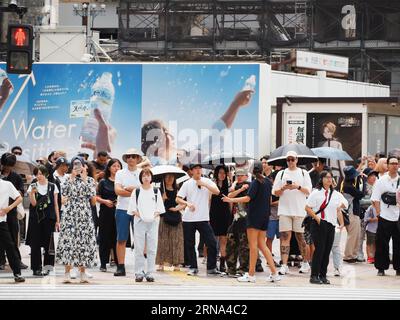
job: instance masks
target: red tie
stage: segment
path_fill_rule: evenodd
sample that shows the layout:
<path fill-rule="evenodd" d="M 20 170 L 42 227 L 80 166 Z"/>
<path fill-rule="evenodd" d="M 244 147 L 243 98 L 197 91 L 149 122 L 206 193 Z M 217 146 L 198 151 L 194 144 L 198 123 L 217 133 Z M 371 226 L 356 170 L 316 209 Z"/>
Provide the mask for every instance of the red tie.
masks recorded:
<path fill-rule="evenodd" d="M 322 208 L 326 209 L 325 208 L 327 201 L 328 192 L 330 191 L 326 190 L 325 193 L 325 197 L 324 201 L 321 206 L 320 209 Z M 325 217 L 325 213 L 323 209 L 321 212 L 321 217 L 323 221 Z"/>

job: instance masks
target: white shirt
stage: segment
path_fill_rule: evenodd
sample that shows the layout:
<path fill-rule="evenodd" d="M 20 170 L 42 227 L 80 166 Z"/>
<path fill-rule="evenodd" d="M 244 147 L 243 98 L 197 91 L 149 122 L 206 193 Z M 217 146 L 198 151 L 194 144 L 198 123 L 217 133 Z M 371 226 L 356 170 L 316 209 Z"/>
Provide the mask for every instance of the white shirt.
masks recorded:
<path fill-rule="evenodd" d="M 164 213 L 165 209 L 161 193 L 159 189 L 157 189 L 157 203 L 156 201 L 153 186 L 147 190 L 140 186 L 139 200 L 136 199 L 136 190 L 132 192 L 132 194 L 130 198 L 129 205 L 127 212 L 130 216 L 134 214 L 132 213 L 138 211 L 140 215 L 140 219 L 141 219 L 145 222 L 153 222 L 155 219 L 155 214 L 156 212 L 160 214 Z"/>
<path fill-rule="evenodd" d="M 120 184 L 123 188 L 128 187 L 132 187 L 139 188 L 141 185 L 139 178 L 140 172 L 139 168 L 134 171 L 130 171 L 128 168 L 124 168 L 124 169 L 117 171 L 115 178 L 115 184 Z M 129 206 L 130 198 L 129 196 L 127 197 L 118 196 L 117 204 L 116 209 L 124 210 L 128 210 Z"/>
<path fill-rule="evenodd" d="M 60 185 L 62 189 L 62 186 L 66 181 L 69 177 L 69 174 L 64 174 L 63 176 L 59 175 L 59 174 L 56 170 L 53 174 L 54 178 L 58 178 L 60 181 Z"/>
<path fill-rule="evenodd" d="M 202 187 L 199 189 L 195 180 L 191 178 L 183 184 L 177 195 L 183 199 L 186 198 L 187 202 L 194 204 L 196 210 L 192 211 L 187 207 L 184 212 L 182 219 L 183 222 L 198 222 L 209 221 L 209 200 L 211 193 L 206 187 Z M 217 186 L 214 182 L 207 178 L 202 177 L 200 180 L 210 186 L 217 188 Z"/>
<path fill-rule="evenodd" d="M 380 179 L 376 181 L 375 185 L 374 185 L 371 197 L 371 201 L 380 201 L 380 205 L 381 211 L 380 215 L 383 219 L 394 222 L 399 220 L 399 207 L 395 206 L 389 206 L 381 201 L 381 197 L 383 193 L 388 192 L 396 192 L 397 188 L 397 180 L 399 179 L 399 175 L 397 178 L 393 179 L 388 175 L 383 175 Z"/>
<path fill-rule="evenodd" d="M 324 210 L 324 220 L 330 223 L 335 226 L 339 225 L 337 219 L 337 209 L 341 207 L 343 203 L 347 209 L 348 205 L 348 201 L 344 198 L 342 194 L 334 190 L 328 205 Z M 325 200 L 325 194 L 326 190 L 324 189 L 319 190 L 315 188 L 306 201 L 306 205 L 312 209 L 315 213 L 320 210 L 321 207 Z M 326 198 L 326 202 L 328 202 L 331 190 L 329 191 Z M 322 219 L 322 212 L 317 215 Z"/>
<path fill-rule="evenodd" d="M 37 182 L 36 185 L 37 185 L 37 189 L 38 193 L 42 195 L 46 195 L 47 194 L 48 184 L 47 182 L 45 185 L 43 185 Z M 54 196 L 57 197 L 57 195 L 59 192 L 57 185 L 53 185 L 55 186 L 54 192 Z M 30 185 L 27 191 L 28 194 L 32 192 L 32 185 Z"/>
<path fill-rule="evenodd" d="M 288 216 L 305 217 L 306 213 L 305 209 L 307 196 L 299 190 L 285 190 L 280 197 L 278 207 L 278 216 Z M 285 169 L 282 177 L 282 171 L 278 173 L 275 179 L 272 192 L 275 196 L 276 191 L 281 189 L 286 183 L 286 182 L 291 180 L 293 184 L 295 184 L 307 189 L 311 192 L 312 188 L 312 184 L 310 176 L 308 172 L 299 168 L 294 170 Z"/>
<path fill-rule="evenodd" d="M 2 180 L 0 178 L 0 209 L 4 209 L 9 206 L 9 198 L 10 198 L 14 200 L 20 196 L 22 196 L 21 195 L 14 186 L 11 182 Z M 0 223 L 8 221 L 7 220 L 7 215 L 0 217 Z"/>

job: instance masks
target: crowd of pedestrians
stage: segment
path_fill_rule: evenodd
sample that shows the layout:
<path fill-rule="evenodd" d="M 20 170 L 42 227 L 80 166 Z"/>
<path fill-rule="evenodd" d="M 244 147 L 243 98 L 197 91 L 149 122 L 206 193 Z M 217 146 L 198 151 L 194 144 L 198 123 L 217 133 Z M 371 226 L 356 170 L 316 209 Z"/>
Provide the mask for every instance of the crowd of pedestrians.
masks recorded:
<path fill-rule="evenodd" d="M 63 151 L 54 151 L 46 158 L 40 157 L 25 189 L 22 177 L 14 171 L 17 156 L 24 151 L 16 146 L 11 152 L 1 155 L 0 204 L 0 270 L 4 270 L 7 259 L 16 282 L 25 282 L 20 269 L 31 268 L 34 277 L 47 277 L 57 264 L 64 266 L 64 283 L 69 283 L 79 277 L 80 283 L 88 283 L 92 275 L 87 271 L 99 262 L 100 271 L 105 272 L 115 266 L 114 277 L 126 277 L 126 247 L 134 248 L 134 278 L 136 282 L 155 282 L 157 273 L 171 267 L 178 271 L 187 268 L 187 276 L 196 276 L 199 272 L 198 259 L 203 253 L 203 249 L 197 251 L 198 233 L 203 243 L 207 275 L 231 277 L 241 282 L 256 282 L 256 271 L 262 271 L 260 256 L 264 257 L 270 273 L 266 281 L 277 282 L 293 271 L 288 266 L 294 250 L 298 248 L 301 260 L 298 273 L 309 274 L 311 284 L 329 284 L 327 273 L 331 253 L 333 258 L 334 276 L 341 276 L 342 263 L 373 263 L 380 276 L 384 276 L 392 261 L 397 276 L 400 276 L 400 245 L 399 212 L 400 195 L 399 160 L 392 156 L 358 161 L 355 165 L 342 168 L 344 179 L 338 179 L 327 164 L 327 159 L 320 159 L 309 168 L 299 165 L 299 156 L 293 151 L 286 153 L 286 168 L 268 165 L 268 155 L 256 161 L 236 166 L 234 172 L 225 165 L 218 165 L 211 171 L 200 163 L 192 163 L 186 167 L 187 180 L 179 184 L 174 173 L 167 173 L 155 184 L 152 164 L 136 149 L 128 149 L 119 161 L 101 150 L 91 162 L 86 154 L 78 154 L 69 160 Z M 27 223 L 25 244 L 30 247 L 30 266 L 23 264 L 19 248 L 24 218 Z M 26 218 L 21 204 L 26 193 L 29 200 L 29 212 Z M 279 241 L 279 261 L 273 253 L 273 241 Z M 347 232 L 345 251 L 341 251 L 340 244 L 345 228 Z M 389 249 L 392 241 L 392 255 Z"/>

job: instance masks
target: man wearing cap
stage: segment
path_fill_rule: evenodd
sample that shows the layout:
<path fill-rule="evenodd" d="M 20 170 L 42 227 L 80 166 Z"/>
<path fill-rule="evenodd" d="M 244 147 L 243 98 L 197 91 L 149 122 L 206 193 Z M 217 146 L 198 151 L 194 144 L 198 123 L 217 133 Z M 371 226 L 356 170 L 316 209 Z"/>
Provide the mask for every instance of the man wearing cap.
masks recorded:
<path fill-rule="evenodd" d="M 61 157 L 56 160 L 55 165 L 55 170 L 53 174 L 53 181 L 57 186 L 57 187 L 60 191 L 58 194 L 58 201 L 60 208 L 60 218 L 65 208 L 64 203 L 65 202 L 62 196 L 62 190 L 63 186 L 69 177 L 69 174 L 67 174 L 69 168 L 69 164 L 66 158 L 65 157 Z"/>
<path fill-rule="evenodd" d="M 249 246 L 248 246 L 246 218 L 248 211 L 248 203 L 237 203 L 239 204 L 234 204 L 232 212 L 234 216 L 231 226 L 228 228 L 227 237 L 226 260 L 228 268 L 228 276 L 235 277 L 241 276 L 246 272 L 248 272 L 249 264 Z M 233 198 L 246 196 L 250 183 L 246 181 L 248 177 L 248 171 L 243 168 L 236 169 L 236 182 L 232 185 L 233 191 L 228 194 L 228 198 Z M 237 260 L 239 259 L 240 266 L 237 271 Z"/>
<path fill-rule="evenodd" d="M 129 203 L 132 193 L 136 188 L 140 188 L 141 184 L 139 178 L 140 170 L 137 166 L 142 160 L 142 153 L 135 149 L 129 149 L 123 154 L 122 158 L 125 163 L 127 163 L 127 167 L 121 170 L 117 171 L 115 178 L 115 192 L 118 196 L 116 211 L 117 242 L 117 253 L 118 263 L 117 270 L 114 274 L 114 276 L 126 276 L 125 266 L 124 261 L 125 263 L 126 242 L 127 242 L 130 230 L 130 225 L 133 220 L 132 213 L 128 213 Z"/>
<path fill-rule="evenodd" d="M 215 275 L 222 274 L 216 269 L 217 247 L 217 242 L 209 221 L 209 198 L 211 194 L 217 195 L 221 194 L 216 184 L 209 179 L 202 177 L 202 168 L 201 164 L 192 164 L 191 169 L 193 176 L 183 184 L 177 195 L 176 203 L 187 206 L 183 215 L 184 245 L 188 254 L 188 261 L 190 265 L 190 270 L 187 275 L 197 275 L 198 271 L 197 259 L 195 249 L 195 232 L 198 231 L 203 238 L 207 247 L 207 275 Z"/>
<path fill-rule="evenodd" d="M 362 214 L 361 209 L 360 201 L 365 195 L 366 186 L 359 172 L 352 166 L 346 166 L 344 169 L 344 180 L 341 184 L 340 191 L 349 203 L 348 211 L 350 224 L 346 226 L 347 234 L 347 238 L 343 261 L 349 263 L 363 262 L 357 260 L 360 240 L 360 232 L 361 226 L 360 215 Z"/>
<path fill-rule="evenodd" d="M 365 184 L 365 193 L 364 197 L 360 200 L 361 212 L 360 218 L 361 222 L 361 228 L 359 238 L 359 247 L 357 259 L 360 262 L 365 261 L 363 247 L 364 249 L 364 242 L 366 234 L 366 224 L 364 219 L 365 213 L 372 204 L 371 198 L 373 187 L 376 181 L 379 173 L 375 171 L 368 167 L 362 171 L 363 184 Z"/>
<path fill-rule="evenodd" d="M 55 170 L 53 174 L 54 179 L 58 179 L 59 180 L 61 185 L 65 183 L 65 182 L 68 178 L 69 175 L 67 174 L 69 165 L 67 159 L 63 157 L 61 157 L 57 159 L 55 163 Z"/>
<path fill-rule="evenodd" d="M 310 270 L 309 260 L 310 262 L 310 252 L 304 238 L 304 230 L 302 223 L 306 215 L 305 209 L 307 197 L 312 190 L 312 184 L 310 176 L 307 171 L 297 167 L 298 159 L 297 153 L 293 151 L 289 151 L 286 156 L 288 168 L 279 172 L 275 179 L 272 194 L 280 198 L 278 206 L 279 227 L 281 246 L 280 245 L 282 265 L 279 274 L 284 275 L 290 271 L 287 265 L 290 249 L 290 242 L 292 233 L 294 231 L 303 259 L 299 273 L 308 273 Z"/>

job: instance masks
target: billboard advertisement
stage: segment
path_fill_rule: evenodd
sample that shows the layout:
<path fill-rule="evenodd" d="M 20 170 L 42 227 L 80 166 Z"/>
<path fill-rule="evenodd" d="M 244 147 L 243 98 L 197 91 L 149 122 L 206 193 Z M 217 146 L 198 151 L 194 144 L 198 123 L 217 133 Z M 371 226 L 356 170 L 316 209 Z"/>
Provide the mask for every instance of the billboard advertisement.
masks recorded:
<path fill-rule="evenodd" d="M 237 153 L 243 151 L 253 156 L 257 152 L 258 140 L 259 72 L 259 64 L 153 64 L 143 66 L 142 129 L 142 151 L 151 158 L 152 164 L 176 162 L 177 154 L 182 163 L 198 161 L 208 154 L 223 152 Z"/>
<path fill-rule="evenodd" d="M 352 113 L 307 113 L 307 146 L 311 148 L 324 147 L 330 147 L 340 149 L 345 151 L 354 159 L 361 157 L 362 147 L 362 113 Z M 328 164 L 332 169 L 334 176 L 343 177 L 343 169 L 346 165 L 344 161 L 328 160 Z"/>
<path fill-rule="evenodd" d="M 128 145 L 139 145 L 140 139 L 137 134 L 141 119 L 141 66 L 124 64 L 109 65 L 105 64 L 82 65 L 78 64 L 36 64 L 34 68 L 32 74 L 24 80 L 15 75 L 10 75 L 9 80 L 13 85 L 14 89 L 3 109 L 1 115 L 5 123 L 1 130 L 1 140 L 9 145 L 20 145 L 24 150 L 24 154 L 34 159 L 47 155 L 53 150 L 63 150 L 69 155 L 73 155 L 80 151 L 84 150 L 91 154 L 101 150 L 107 151 L 116 156 L 121 156 L 126 149 Z M 17 99 L 16 106 L 11 104 Z M 97 108 L 97 112 L 92 111 Z"/>
<path fill-rule="evenodd" d="M 4 65 L 0 65 L 0 153 L 10 150 L 13 145 L 22 146 L 25 155 L 34 160 L 41 156 L 47 156 L 52 150 L 64 150 L 70 158 L 81 150 L 93 155 L 98 151 L 108 151 L 112 156 L 120 157 L 126 149 L 134 147 L 143 151 L 156 164 L 176 161 L 177 154 L 192 160 L 197 157 L 214 152 L 244 150 L 254 156 L 258 151 L 259 64 L 134 64 L 128 63 L 94 64 L 35 64 L 31 76 L 6 75 Z"/>

